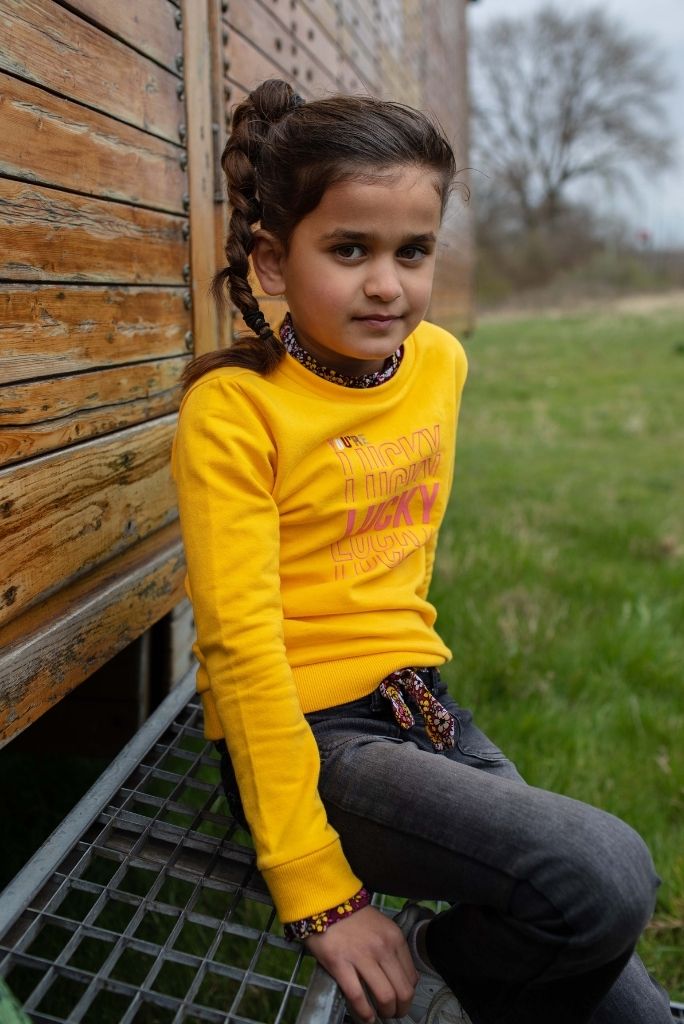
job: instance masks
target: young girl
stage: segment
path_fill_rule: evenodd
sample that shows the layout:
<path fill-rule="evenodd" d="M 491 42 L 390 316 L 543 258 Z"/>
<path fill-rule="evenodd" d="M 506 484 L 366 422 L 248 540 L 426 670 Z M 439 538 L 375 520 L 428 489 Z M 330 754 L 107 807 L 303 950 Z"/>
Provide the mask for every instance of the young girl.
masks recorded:
<path fill-rule="evenodd" d="M 269 80 L 237 107 L 223 160 L 232 208 L 225 269 L 216 282 L 242 313 L 254 335 L 193 362 L 188 374 L 173 459 L 197 630 L 198 686 L 204 702 L 206 735 L 222 747 L 224 779 L 238 814 L 237 785 L 263 874 L 288 935 L 300 939 L 337 981 L 357 1017 L 463 1020 L 454 992 L 475 1024 L 663 1024 L 670 1019 L 667 1000 L 632 953 L 652 910 L 657 880 L 643 841 L 622 821 L 584 804 L 524 785 L 513 766 L 448 694 L 438 669 L 451 655 L 434 628 L 436 613 L 427 598 L 438 533 L 452 482 L 457 412 L 467 367 L 463 349 L 450 334 L 426 321 L 442 217 L 454 176 L 454 155 L 440 131 L 422 113 L 368 97 L 337 97 L 305 103 L 283 82 Z M 439 915 L 411 903 L 394 922 L 369 905 L 369 890 L 451 904 Z M 265 321 L 248 281 L 249 258 L 265 294 L 286 296 L 289 312 L 278 332 Z"/>

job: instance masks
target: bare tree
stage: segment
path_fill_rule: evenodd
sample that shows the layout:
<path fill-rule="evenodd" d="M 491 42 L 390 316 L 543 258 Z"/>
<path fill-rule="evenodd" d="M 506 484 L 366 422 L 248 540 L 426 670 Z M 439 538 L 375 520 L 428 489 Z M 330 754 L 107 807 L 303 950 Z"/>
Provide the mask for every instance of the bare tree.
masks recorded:
<path fill-rule="evenodd" d="M 484 189 L 475 178 L 475 198 L 482 192 L 484 213 L 492 213 L 492 203 L 505 209 L 509 230 L 516 225 L 528 232 L 546 228 L 565 215 L 580 192 L 575 186 L 591 180 L 626 185 L 635 170 L 656 171 L 670 163 L 672 146 L 668 133 L 663 101 L 670 83 L 660 55 L 649 40 L 630 35 L 621 23 L 597 9 L 565 14 L 549 5 L 530 18 L 500 18 L 474 36 L 472 84 L 473 108 L 472 137 L 473 165 L 490 179 Z"/>

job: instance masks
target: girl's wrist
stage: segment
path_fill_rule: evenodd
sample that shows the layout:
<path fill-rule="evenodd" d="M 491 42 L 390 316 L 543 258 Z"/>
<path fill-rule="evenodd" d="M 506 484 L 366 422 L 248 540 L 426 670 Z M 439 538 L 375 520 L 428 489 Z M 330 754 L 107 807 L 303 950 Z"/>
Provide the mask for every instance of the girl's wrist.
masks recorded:
<path fill-rule="evenodd" d="M 372 894 L 363 886 L 355 895 L 329 909 L 289 923 L 284 925 L 285 938 L 291 941 L 301 941 L 313 935 L 319 935 L 323 933 L 333 924 L 347 917 L 370 904 L 372 899 Z"/>

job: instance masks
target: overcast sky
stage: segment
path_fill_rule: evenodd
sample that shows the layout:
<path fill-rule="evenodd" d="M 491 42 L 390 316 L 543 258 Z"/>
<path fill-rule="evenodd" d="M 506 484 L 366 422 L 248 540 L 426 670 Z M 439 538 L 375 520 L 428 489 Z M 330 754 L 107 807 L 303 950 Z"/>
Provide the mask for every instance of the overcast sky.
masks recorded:
<path fill-rule="evenodd" d="M 626 196 L 617 201 L 617 209 L 627 215 L 634 228 L 648 230 L 658 245 L 684 245 L 684 0 L 588 0 L 573 0 L 572 4 L 555 0 L 479 0 L 467 6 L 471 31 L 503 15 L 524 16 L 548 4 L 566 13 L 572 8 L 581 9 L 598 7 L 621 22 L 637 36 L 648 37 L 660 48 L 671 76 L 675 81 L 668 106 L 670 111 L 670 130 L 678 139 L 677 166 L 641 187 L 638 196 Z"/>

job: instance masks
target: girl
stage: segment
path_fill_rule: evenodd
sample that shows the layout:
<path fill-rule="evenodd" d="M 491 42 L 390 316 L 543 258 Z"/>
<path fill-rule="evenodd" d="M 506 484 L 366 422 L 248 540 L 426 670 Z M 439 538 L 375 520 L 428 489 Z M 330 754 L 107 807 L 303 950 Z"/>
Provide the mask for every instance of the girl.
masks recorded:
<path fill-rule="evenodd" d="M 663 1023 L 670 1020 L 667 1001 L 632 952 L 652 909 L 657 882 L 647 849 L 631 828 L 600 810 L 523 784 L 514 767 L 449 696 L 438 670 L 451 655 L 434 628 L 436 612 L 427 599 L 437 536 L 452 482 L 456 421 L 467 366 L 463 350 L 449 333 L 426 322 L 441 220 L 454 178 L 454 157 L 440 130 L 414 109 L 368 97 L 337 97 L 305 103 L 282 81 L 268 81 L 237 107 L 223 161 L 232 208 L 225 269 L 214 284 L 219 297 L 226 288 L 254 335 L 195 361 L 188 370 L 173 461 L 197 628 L 198 686 L 203 696 L 206 735 L 221 745 L 225 786 L 238 813 L 236 780 L 262 871 L 288 935 L 299 938 L 338 982 L 353 1013 L 363 1020 L 403 1016 L 464 1020 L 453 992 L 476 1024 Z M 437 916 L 411 903 L 394 922 L 369 905 L 369 890 L 452 904 Z M 278 333 L 266 322 L 248 282 L 249 259 L 266 295 L 285 295 L 289 311 Z"/>

